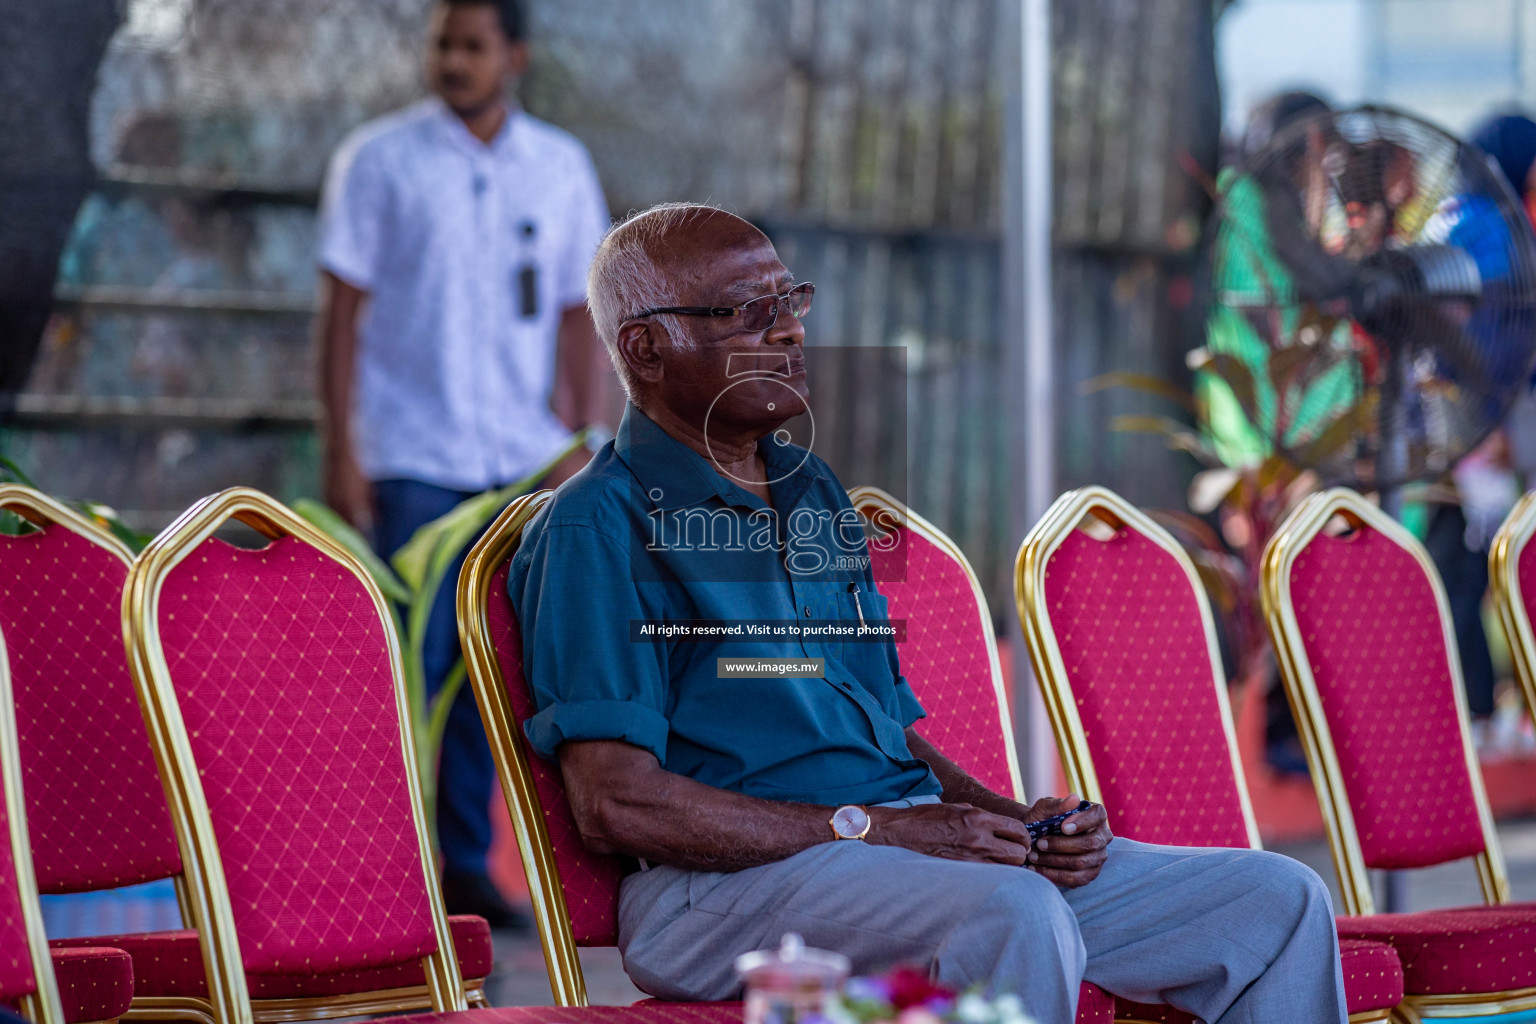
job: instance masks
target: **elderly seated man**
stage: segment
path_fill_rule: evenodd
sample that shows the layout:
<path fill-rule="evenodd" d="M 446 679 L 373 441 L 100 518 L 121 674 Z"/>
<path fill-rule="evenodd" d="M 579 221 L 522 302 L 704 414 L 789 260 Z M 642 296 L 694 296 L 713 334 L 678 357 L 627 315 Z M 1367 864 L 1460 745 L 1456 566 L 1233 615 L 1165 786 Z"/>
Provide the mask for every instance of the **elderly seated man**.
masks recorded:
<path fill-rule="evenodd" d="M 1071 1024 L 1082 978 L 1132 1000 L 1169 1003 L 1209 1022 L 1322 1024 L 1347 1020 L 1333 915 L 1326 889 L 1312 871 L 1287 857 L 1245 850 L 1175 849 L 1112 838 L 1104 808 L 1094 806 L 1068 819 L 1061 834 L 1032 843 L 1024 825 L 1076 807 L 1076 796 L 1023 805 L 986 789 L 912 729 L 925 712 L 900 674 L 895 645 L 793 636 L 656 639 L 643 626 L 661 620 L 846 620 L 887 617 L 866 560 L 799 556 L 864 545 L 842 485 L 822 460 L 774 433 L 807 406 L 803 343 L 812 286 L 796 285 L 766 236 L 741 219 L 710 207 L 668 204 L 628 218 L 605 238 L 590 269 L 589 303 L 630 401 L 616 437 L 534 517 L 510 569 L 509 590 L 525 634 L 525 666 L 539 711 L 525 726 L 536 750 L 559 763 L 582 838 L 590 849 L 641 860 L 622 885 L 619 939 L 627 971 L 643 990 L 670 1000 L 718 1000 L 739 992 L 732 959 L 795 930 L 811 945 L 844 952 L 862 973 L 911 962 L 948 986 L 1017 992 L 1039 1024 Z M 722 677 L 720 657 L 822 659 L 814 678 Z M 741 374 L 759 359 L 778 372 Z"/>

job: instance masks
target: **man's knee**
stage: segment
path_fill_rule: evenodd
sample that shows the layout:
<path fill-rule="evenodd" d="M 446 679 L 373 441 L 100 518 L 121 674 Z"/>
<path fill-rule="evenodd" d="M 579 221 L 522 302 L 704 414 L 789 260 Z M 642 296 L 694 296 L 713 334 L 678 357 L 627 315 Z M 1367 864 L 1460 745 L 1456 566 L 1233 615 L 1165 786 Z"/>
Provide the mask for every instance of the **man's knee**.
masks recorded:
<path fill-rule="evenodd" d="M 1331 923 L 1333 918 L 1332 900 L 1325 882 L 1313 869 L 1291 857 L 1266 851 L 1243 851 L 1244 869 L 1251 872 L 1256 884 L 1262 887 L 1268 899 L 1273 899 L 1278 907 L 1288 908 L 1297 920 L 1311 916 L 1321 916 Z"/>
<path fill-rule="evenodd" d="M 1004 880 L 977 907 L 965 927 L 966 938 L 957 945 L 970 948 L 979 955 L 965 956 L 960 949 L 948 949 L 960 962 L 951 965 L 975 975 L 944 980 L 983 985 L 996 992 L 1011 992 L 1030 979 L 1040 982 L 1040 973 L 1052 966 L 1057 966 L 1064 992 L 1075 993 L 1087 964 L 1087 954 L 1075 915 L 1063 899 L 1059 889 L 1030 870 L 1020 869 Z M 940 975 L 945 975 L 944 956 L 940 954 Z"/>

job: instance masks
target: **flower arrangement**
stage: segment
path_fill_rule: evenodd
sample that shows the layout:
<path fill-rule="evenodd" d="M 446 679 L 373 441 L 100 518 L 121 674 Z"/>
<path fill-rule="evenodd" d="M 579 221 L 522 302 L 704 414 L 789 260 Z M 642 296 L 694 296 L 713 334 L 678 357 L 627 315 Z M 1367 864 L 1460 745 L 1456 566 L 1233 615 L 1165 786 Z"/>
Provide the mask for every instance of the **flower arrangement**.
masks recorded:
<path fill-rule="evenodd" d="M 1022 1000 L 1013 993 L 988 999 L 978 991 L 957 992 L 931 981 L 926 971 L 911 967 L 897 967 L 883 977 L 857 977 L 849 980 L 841 993 L 828 1000 L 823 1012 L 826 1024 L 994 1024 L 1034 1024 L 1034 1020 L 1024 1012 Z"/>

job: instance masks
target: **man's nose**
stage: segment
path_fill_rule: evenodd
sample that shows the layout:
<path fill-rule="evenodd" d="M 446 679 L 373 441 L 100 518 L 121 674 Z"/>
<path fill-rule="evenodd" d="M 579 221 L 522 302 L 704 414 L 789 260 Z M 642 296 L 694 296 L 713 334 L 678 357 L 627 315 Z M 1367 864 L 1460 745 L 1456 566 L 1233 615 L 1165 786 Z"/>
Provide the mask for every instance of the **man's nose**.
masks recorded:
<path fill-rule="evenodd" d="M 785 344 L 804 345 L 805 331 L 803 322 L 791 312 L 787 301 L 780 297 L 775 321 L 765 337 L 765 344 Z"/>

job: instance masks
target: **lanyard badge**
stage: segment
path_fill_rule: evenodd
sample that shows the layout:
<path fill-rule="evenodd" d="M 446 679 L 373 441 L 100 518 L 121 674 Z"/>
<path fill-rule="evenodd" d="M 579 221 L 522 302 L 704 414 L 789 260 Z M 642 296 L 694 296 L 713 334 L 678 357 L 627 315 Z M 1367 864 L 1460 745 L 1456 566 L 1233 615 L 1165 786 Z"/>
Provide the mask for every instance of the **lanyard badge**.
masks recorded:
<path fill-rule="evenodd" d="M 522 319 L 535 319 L 538 315 L 538 270 L 534 252 L 534 246 L 537 230 L 536 224 L 530 220 L 525 220 L 519 225 L 518 232 L 522 250 L 522 256 L 514 276 L 514 291 L 518 299 L 518 312 Z"/>

